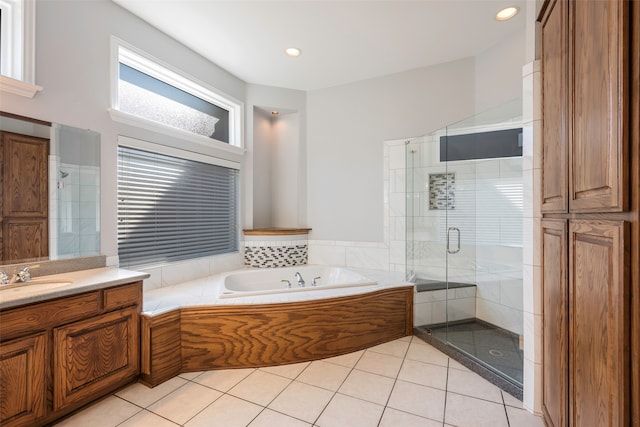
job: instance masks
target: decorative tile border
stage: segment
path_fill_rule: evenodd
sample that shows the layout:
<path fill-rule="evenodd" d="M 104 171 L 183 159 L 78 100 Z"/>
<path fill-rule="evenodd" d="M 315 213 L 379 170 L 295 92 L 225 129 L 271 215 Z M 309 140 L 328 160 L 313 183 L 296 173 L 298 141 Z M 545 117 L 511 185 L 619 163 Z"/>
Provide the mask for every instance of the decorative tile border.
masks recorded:
<path fill-rule="evenodd" d="M 308 246 L 306 242 L 302 243 L 296 242 L 296 245 L 274 245 L 272 241 L 270 245 L 256 245 L 248 246 L 251 242 L 245 242 L 246 244 L 244 251 L 244 262 L 246 266 L 255 267 L 268 268 L 294 266 L 307 264 L 308 256 Z"/>

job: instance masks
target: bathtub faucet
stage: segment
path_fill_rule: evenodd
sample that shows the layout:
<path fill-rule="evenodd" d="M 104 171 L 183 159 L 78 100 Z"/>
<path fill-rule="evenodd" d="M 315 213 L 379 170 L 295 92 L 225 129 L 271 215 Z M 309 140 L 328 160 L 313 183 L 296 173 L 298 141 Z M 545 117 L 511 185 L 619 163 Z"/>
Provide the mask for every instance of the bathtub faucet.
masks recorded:
<path fill-rule="evenodd" d="M 298 282 L 298 286 L 301 287 L 305 287 L 305 282 L 302 277 L 300 273 L 296 271 L 295 276 Z"/>

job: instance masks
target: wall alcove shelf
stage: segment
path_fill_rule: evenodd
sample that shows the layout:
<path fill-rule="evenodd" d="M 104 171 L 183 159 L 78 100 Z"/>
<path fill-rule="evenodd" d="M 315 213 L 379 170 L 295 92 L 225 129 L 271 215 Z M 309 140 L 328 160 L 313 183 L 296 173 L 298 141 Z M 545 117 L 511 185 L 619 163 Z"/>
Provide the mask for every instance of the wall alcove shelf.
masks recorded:
<path fill-rule="evenodd" d="M 243 231 L 245 236 L 271 236 L 294 235 L 306 235 L 313 229 L 309 228 L 298 228 L 276 227 L 268 227 L 266 228 L 244 229 Z"/>

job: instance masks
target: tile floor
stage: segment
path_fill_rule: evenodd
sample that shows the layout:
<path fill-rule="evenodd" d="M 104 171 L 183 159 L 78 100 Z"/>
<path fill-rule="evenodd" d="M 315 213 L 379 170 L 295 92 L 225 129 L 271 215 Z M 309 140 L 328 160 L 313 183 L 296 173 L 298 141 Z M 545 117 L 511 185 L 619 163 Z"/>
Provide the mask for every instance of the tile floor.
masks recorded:
<path fill-rule="evenodd" d="M 337 427 L 485 426 L 543 427 L 541 419 L 524 410 L 520 402 L 416 337 L 406 337 L 401 339 L 350 354 L 318 361 L 256 369 L 222 370 L 182 374 L 152 389 L 140 384 L 132 384 L 60 422 L 56 426 L 127 427 L 213 426 L 290 427 L 306 426 Z"/>

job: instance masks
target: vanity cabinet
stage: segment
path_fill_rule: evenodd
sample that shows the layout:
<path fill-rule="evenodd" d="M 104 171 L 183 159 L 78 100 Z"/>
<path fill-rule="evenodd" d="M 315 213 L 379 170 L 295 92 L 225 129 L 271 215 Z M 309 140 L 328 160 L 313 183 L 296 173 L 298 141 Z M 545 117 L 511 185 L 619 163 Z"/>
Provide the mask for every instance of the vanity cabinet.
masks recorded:
<path fill-rule="evenodd" d="M 639 98 L 640 50 L 640 3 L 621 0 L 585 1 L 575 0 L 546 0 L 540 13 L 542 135 L 541 230 L 543 359 L 542 409 L 546 426 L 640 426 L 640 419 L 640 247 L 640 102 Z"/>
<path fill-rule="evenodd" d="M 0 311 L 0 424 L 4 427 L 44 425 L 136 379 L 140 371 L 139 329 L 142 289 L 141 281 Z"/>

